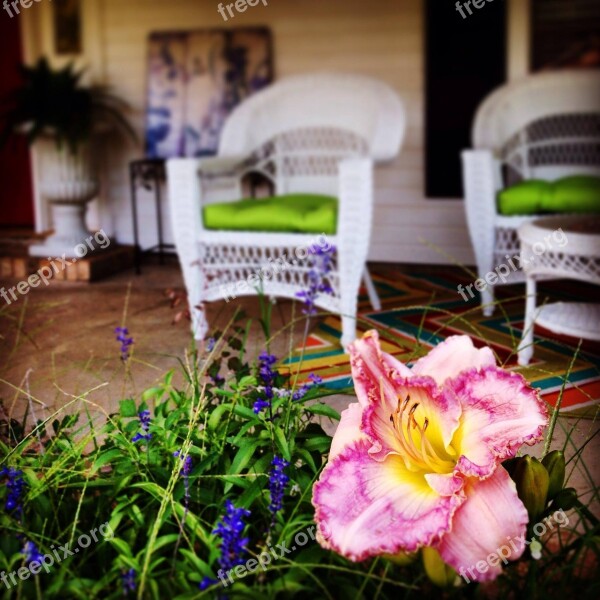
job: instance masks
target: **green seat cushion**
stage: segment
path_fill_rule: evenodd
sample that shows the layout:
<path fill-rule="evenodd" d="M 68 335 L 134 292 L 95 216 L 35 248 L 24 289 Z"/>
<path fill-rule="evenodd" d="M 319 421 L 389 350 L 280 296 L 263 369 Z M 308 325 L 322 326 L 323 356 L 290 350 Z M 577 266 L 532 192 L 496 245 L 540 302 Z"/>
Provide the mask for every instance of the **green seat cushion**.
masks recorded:
<path fill-rule="evenodd" d="M 575 175 L 560 179 L 554 182 L 553 187 L 552 194 L 544 198 L 542 202 L 542 210 L 549 212 L 568 213 L 596 213 L 600 212 L 600 178 L 586 175 Z"/>
<path fill-rule="evenodd" d="M 209 204 L 203 207 L 203 223 L 207 229 L 253 231 L 286 232 L 318 233 L 335 234 L 337 221 L 337 199 L 330 196 L 311 194 L 289 194 L 259 199 L 245 199 L 234 202 Z"/>
<path fill-rule="evenodd" d="M 498 209 L 501 215 L 530 215 L 542 212 L 542 207 L 545 200 L 552 192 L 552 184 L 546 181 L 533 179 L 520 182 L 501 191 L 498 195 Z"/>

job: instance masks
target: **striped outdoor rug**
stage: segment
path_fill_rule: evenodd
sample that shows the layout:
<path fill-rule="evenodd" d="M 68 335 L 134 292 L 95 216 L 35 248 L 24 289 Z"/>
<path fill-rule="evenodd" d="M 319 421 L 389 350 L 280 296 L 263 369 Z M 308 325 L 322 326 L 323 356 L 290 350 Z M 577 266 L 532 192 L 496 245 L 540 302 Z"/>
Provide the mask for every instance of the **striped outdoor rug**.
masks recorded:
<path fill-rule="evenodd" d="M 527 367 L 518 367 L 516 352 L 522 331 L 525 299 L 523 285 L 507 286 L 496 290 L 501 301 L 492 317 L 483 317 L 478 298 L 466 304 L 457 292 L 457 284 L 469 282 L 457 272 L 439 276 L 423 273 L 400 274 L 397 270 L 383 267 L 377 270 L 374 280 L 382 301 L 382 311 L 373 312 L 363 289 L 360 296 L 358 329 L 360 333 L 372 328 L 379 329 L 384 349 L 406 364 L 427 353 L 429 349 L 450 335 L 469 334 L 477 345 L 489 345 L 506 368 L 522 373 L 527 380 L 540 390 L 545 399 L 554 406 L 564 386 L 562 409 L 567 412 L 592 406 L 600 397 L 600 344 L 584 342 L 574 362 L 578 340 L 559 336 L 535 327 L 536 345 L 533 359 Z M 348 357 L 340 347 L 341 323 L 339 317 L 329 316 L 318 317 L 304 348 L 297 348 L 283 363 L 293 374 L 299 371 L 298 382 L 304 382 L 310 373 L 319 374 L 329 388 L 343 391 L 352 388 Z M 547 282 L 540 294 L 539 299 L 581 299 L 581 287 L 577 284 Z"/>

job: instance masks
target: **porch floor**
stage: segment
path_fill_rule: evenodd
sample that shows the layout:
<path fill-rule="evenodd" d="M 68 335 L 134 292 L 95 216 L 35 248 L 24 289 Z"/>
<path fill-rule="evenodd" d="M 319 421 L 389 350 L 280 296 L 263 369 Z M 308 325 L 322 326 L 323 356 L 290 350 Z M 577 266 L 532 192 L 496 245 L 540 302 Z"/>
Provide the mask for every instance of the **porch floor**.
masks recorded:
<path fill-rule="evenodd" d="M 183 317 L 175 324 L 176 315 L 184 309 L 183 284 L 179 268 L 174 259 L 169 258 L 166 265 L 146 264 L 142 276 L 136 276 L 129 270 L 97 283 L 86 284 L 63 281 L 52 282 L 48 287 L 40 286 L 9 305 L 0 300 L 0 395 L 6 412 L 18 419 L 32 409 L 37 419 L 49 417 L 57 410 L 79 396 L 86 397 L 91 412 L 111 413 L 117 410 L 119 399 L 138 396 L 142 391 L 156 384 L 169 369 L 175 369 L 174 384 L 182 383 L 178 360 L 193 346 L 188 321 Z M 223 330 L 239 307 L 256 319 L 260 314 L 258 298 L 249 297 L 238 301 L 207 304 L 209 323 Z M 590 420 L 561 417 L 556 431 L 558 440 L 565 440 L 564 430 L 574 429 L 568 446 L 581 448 L 598 427 Z M 115 339 L 114 328 L 125 324 L 135 340 L 133 355 L 127 367 L 119 358 L 119 344 Z M 292 344 L 289 335 L 276 337 L 270 349 L 279 357 L 287 355 L 302 340 L 303 326 L 301 322 L 294 328 Z M 600 435 L 585 446 L 584 459 L 595 481 L 600 481 Z M 277 301 L 273 313 L 273 330 L 291 322 L 292 301 Z M 262 350 L 264 337 L 256 323 L 252 328 L 248 346 L 249 356 L 253 357 Z M 340 412 L 353 400 L 349 395 L 335 395 L 326 400 Z M 585 490 L 584 478 L 575 472 L 572 485 Z M 172 291 L 180 301 L 174 308 L 167 291 Z M 328 421 L 322 424 L 332 433 L 336 426 Z M 71 412 L 81 407 L 74 403 Z M 27 402 L 27 393 L 34 399 Z M 437 268 L 447 272 L 449 267 Z"/>

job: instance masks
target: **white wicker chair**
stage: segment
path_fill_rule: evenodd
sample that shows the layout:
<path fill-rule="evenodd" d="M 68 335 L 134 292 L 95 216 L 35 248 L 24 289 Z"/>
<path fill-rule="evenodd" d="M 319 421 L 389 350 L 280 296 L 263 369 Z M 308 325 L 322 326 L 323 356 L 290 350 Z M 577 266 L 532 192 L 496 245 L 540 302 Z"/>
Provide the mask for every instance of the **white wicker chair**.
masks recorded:
<path fill-rule="evenodd" d="M 503 216 L 497 212 L 497 192 L 521 180 L 534 178 L 552 181 L 569 174 L 600 174 L 600 70 L 566 70 L 532 75 L 519 81 L 502 86 L 487 97 L 477 111 L 472 137 L 474 149 L 462 152 L 466 215 L 480 278 L 519 253 L 517 230 L 522 224 L 538 217 L 526 216 Z M 494 290 L 489 284 L 481 295 L 483 311 L 487 317 L 494 311 Z M 511 270 L 506 284 L 524 280 L 522 270 Z"/>
<path fill-rule="evenodd" d="M 378 311 L 380 303 L 365 266 L 370 240 L 373 200 L 373 162 L 392 160 L 399 151 L 405 128 L 405 113 L 398 95 L 384 83 L 363 76 L 324 73 L 291 77 L 283 80 L 243 102 L 230 116 L 222 133 L 218 156 L 213 158 L 169 160 L 167 166 L 172 228 L 188 294 L 193 333 L 198 341 L 206 336 L 208 330 L 203 303 L 233 296 L 255 294 L 257 288 L 235 284 L 258 272 L 270 260 L 294 256 L 294 250 L 313 242 L 316 236 L 311 234 L 214 230 L 206 229 L 202 221 L 202 204 L 213 202 L 235 201 L 242 197 L 242 178 L 249 173 L 261 173 L 271 181 L 277 194 L 300 192 L 332 195 L 339 198 L 337 232 L 327 238 L 338 250 L 329 282 L 334 294 L 318 296 L 316 306 L 342 316 L 342 343 L 344 347 L 355 338 L 357 302 L 361 276 L 364 276 L 372 306 Z M 294 298 L 299 291 L 307 287 L 309 266 L 305 260 L 262 281 L 262 292 L 267 295 Z"/>

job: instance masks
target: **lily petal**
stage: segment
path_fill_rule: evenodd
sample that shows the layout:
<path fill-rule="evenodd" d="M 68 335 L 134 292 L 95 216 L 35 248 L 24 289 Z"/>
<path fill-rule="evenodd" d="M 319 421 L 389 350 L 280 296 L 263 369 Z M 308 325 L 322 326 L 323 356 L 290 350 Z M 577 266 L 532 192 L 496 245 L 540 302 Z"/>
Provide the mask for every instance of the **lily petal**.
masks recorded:
<path fill-rule="evenodd" d="M 349 346 L 352 375 L 357 396 L 360 404 L 365 407 L 373 403 L 385 402 L 388 408 L 388 413 L 396 407 L 397 399 L 393 379 L 397 377 L 411 377 L 411 371 L 401 363 L 381 351 L 378 332 L 373 329 L 364 334 L 363 338 L 354 342 Z"/>
<path fill-rule="evenodd" d="M 444 474 L 430 473 L 426 473 L 425 478 L 431 487 L 441 495 L 448 496 L 459 492 L 464 486 L 465 479 L 455 473 Z"/>
<path fill-rule="evenodd" d="M 489 366 L 495 366 L 496 362 L 492 349 L 485 347 L 477 350 L 469 336 L 451 336 L 436 346 L 425 356 L 419 359 L 412 367 L 412 371 L 415 375 L 430 376 L 441 386 L 448 378 L 455 378 L 463 371 L 475 368 L 478 369 Z"/>
<path fill-rule="evenodd" d="M 504 468 L 500 466 L 492 476 L 484 480 L 470 479 L 465 489 L 467 499 L 454 514 L 451 532 L 444 535 L 437 548 L 445 562 L 451 566 L 461 575 L 471 580 L 484 581 L 495 579 L 502 572 L 502 560 L 515 560 L 522 555 L 525 545 L 524 541 L 528 519 L 527 511 L 518 496 L 515 485 Z"/>
<path fill-rule="evenodd" d="M 380 554 L 396 554 L 402 551 L 412 552 L 423 545 L 429 545 L 449 530 L 453 513 L 464 500 L 464 494 L 460 493 L 444 496 L 433 490 L 422 473 L 415 473 L 407 470 L 401 457 L 391 454 L 385 461 L 379 462 L 372 459 L 369 454 L 370 442 L 362 440 L 349 447 L 328 463 L 313 489 L 313 499 L 319 531 L 318 538 L 326 548 L 330 548 L 356 562 Z"/>
<path fill-rule="evenodd" d="M 489 475 L 501 461 L 515 456 L 521 445 L 526 444 L 531 445 L 539 441 L 547 424 L 547 410 L 538 393 L 530 387 L 521 375 L 505 371 L 495 367 L 488 367 L 480 371 L 472 371 L 464 373 L 457 379 L 449 383 L 462 405 L 461 423 L 453 439 L 453 445 L 462 455 L 458 463 L 458 470 L 467 475 L 482 477 Z"/>
<path fill-rule="evenodd" d="M 365 435 L 360 428 L 363 411 L 359 403 L 351 403 L 341 414 L 341 418 L 333 438 L 329 454 L 330 461 L 339 454 L 348 446 L 359 440 L 366 439 Z"/>
<path fill-rule="evenodd" d="M 372 440 L 371 455 L 381 461 L 391 453 L 402 453 L 402 448 L 398 439 L 398 435 L 390 421 L 390 416 L 398 409 L 399 393 L 395 382 L 399 380 L 405 381 L 411 374 L 410 370 L 387 354 L 380 350 L 378 331 L 373 330 L 366 332 L 361 340 L 355 341 L 350 347 L 352 373 L 358 400 L 363 409 L 361 430 Z"/>

